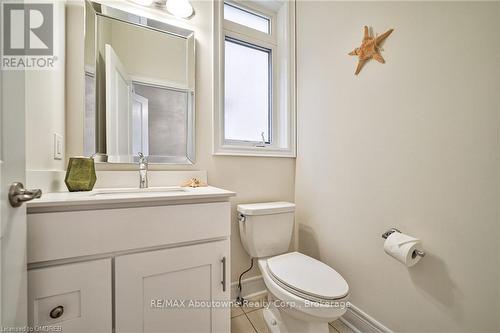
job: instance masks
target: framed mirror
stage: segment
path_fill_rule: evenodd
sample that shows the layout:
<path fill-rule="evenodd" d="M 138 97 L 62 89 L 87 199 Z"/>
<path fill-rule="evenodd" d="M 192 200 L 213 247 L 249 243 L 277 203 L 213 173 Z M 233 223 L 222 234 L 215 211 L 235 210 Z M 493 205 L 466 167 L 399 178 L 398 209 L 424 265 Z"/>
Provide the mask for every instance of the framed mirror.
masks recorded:
<path fill-rule="evenodd" d="M 84 132 L 84 152 L 85 156 L 94 155 L 96 161 L 112 163 L 137 163 L 139 152 L 148 157 L 148 163 L 191 164 L 195 161 L 195 47 L 194 32 L 136 15 L 99 3 L 86 1 L 85 10 L 85 109 Z"/>

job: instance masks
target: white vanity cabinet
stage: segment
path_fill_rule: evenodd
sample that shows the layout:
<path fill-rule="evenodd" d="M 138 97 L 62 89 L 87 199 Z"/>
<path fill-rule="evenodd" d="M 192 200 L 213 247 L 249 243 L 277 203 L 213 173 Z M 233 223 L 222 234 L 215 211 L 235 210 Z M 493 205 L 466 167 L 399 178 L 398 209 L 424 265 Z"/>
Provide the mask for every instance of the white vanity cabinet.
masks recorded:
<path fill-rule="evenodd" d="M 77 202 L 67 204 L 67 200 L 39 201 L 28 206 L 28 290 L 29 324 L 33 326 L 60 326 L 63 332 L 115 333 L 164 332 L 210 332 L 219 333 L 230 332 L 230 309 L 227 305 L 230 295 L 229 269 L 230 253 L 230 205 L 228 199 L 234 193 L 213 188 L 214 197 L 207 188 L 181 198 L 173 194 L 150 201 L 139 198 L 137 202 L 122 203 L 112 196 L 92 202 L 82 203 L 81 197 L 75 196 Z"/>

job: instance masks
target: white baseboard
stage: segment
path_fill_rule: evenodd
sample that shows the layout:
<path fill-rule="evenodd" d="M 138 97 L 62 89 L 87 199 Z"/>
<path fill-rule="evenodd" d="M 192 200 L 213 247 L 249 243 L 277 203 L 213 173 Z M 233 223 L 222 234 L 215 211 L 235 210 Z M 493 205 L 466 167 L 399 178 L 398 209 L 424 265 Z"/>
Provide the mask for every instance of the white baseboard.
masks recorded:
<path fill-rule="evenodd" d="M 340 319 L 341 321 L 355 332 L 358 333 L 394 333 L 394 332 L 363 311 L 351 303 L 346 312 Z"/>
<path fill-rule="evenodd" d="M 261 275 L 256 276 L 245 279 L 242 279 L 242 296 L 246 298 L 251 298 L 263 294 L 267 292 L 264 282 Z M 235 299 L 238 294 L 238 281 L 236 281 L 231 283 L 231 299 Z"/>

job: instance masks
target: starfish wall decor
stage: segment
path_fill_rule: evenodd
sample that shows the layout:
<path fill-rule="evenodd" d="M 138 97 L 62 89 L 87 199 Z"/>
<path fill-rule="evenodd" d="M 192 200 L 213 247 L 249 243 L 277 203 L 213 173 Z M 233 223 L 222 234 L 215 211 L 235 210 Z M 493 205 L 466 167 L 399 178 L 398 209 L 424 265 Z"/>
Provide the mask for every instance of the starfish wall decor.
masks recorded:
<path fill-rule="evenodd" d="M 358 64 L 354 75 L 358 75 L 361 70 L 363 66 L 368 60 L 372 58 L 381 63 L 386 63 L 380 53 L 380 43 L 390 35 L 393 31 L 393 28 L 380 35 L 375 37 L 371 36 L 369 30 L 366 25 L 364 28 L 364 35 L 361 46 L 353 50 L 349 55 L 358 56 Z"/>

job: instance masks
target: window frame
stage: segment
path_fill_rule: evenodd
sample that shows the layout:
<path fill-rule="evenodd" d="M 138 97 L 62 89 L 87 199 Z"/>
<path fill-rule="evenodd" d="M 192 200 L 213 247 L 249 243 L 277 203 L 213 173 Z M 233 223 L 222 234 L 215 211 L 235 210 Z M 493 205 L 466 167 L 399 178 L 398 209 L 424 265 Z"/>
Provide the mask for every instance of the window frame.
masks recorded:
<path fill-rule="evenodd" d="M 213 132 L 213 155 L 220 155 L 290 157 L 296 157 L 295 100 L 295 32 L 294 28 L 295 16 L 295 5 L 294 1 L 286 2 L 281 6 L 286 6 L 285 19 L 280 18 L 286 26 L 280 27 L 282 31 L 286 31 L 283 39 L 278 38 L 277 22 L 279 14 L 261 7 L 254 2 L 244 1 L 228 0 L 224 1 L 214 1 L 214 93 Z M 270 91 L 270 134 L 267 143 L 253 141 L 233 140 L 225 139 L 225 117 L 224 108 L 225 104 L 224 67 L 224 51 L 226 38 L 238 42 L 259 48 L 271 50 Z M 270 25 L 270 33 L 262 32 L 228 20 L 224 20 L 224 3 L 240 9 L 269 19 Z M 286 57 L 285 66 L 283 66 L 280 55 Z M 282 79 L 285 72 L 285 80 Z"/>

